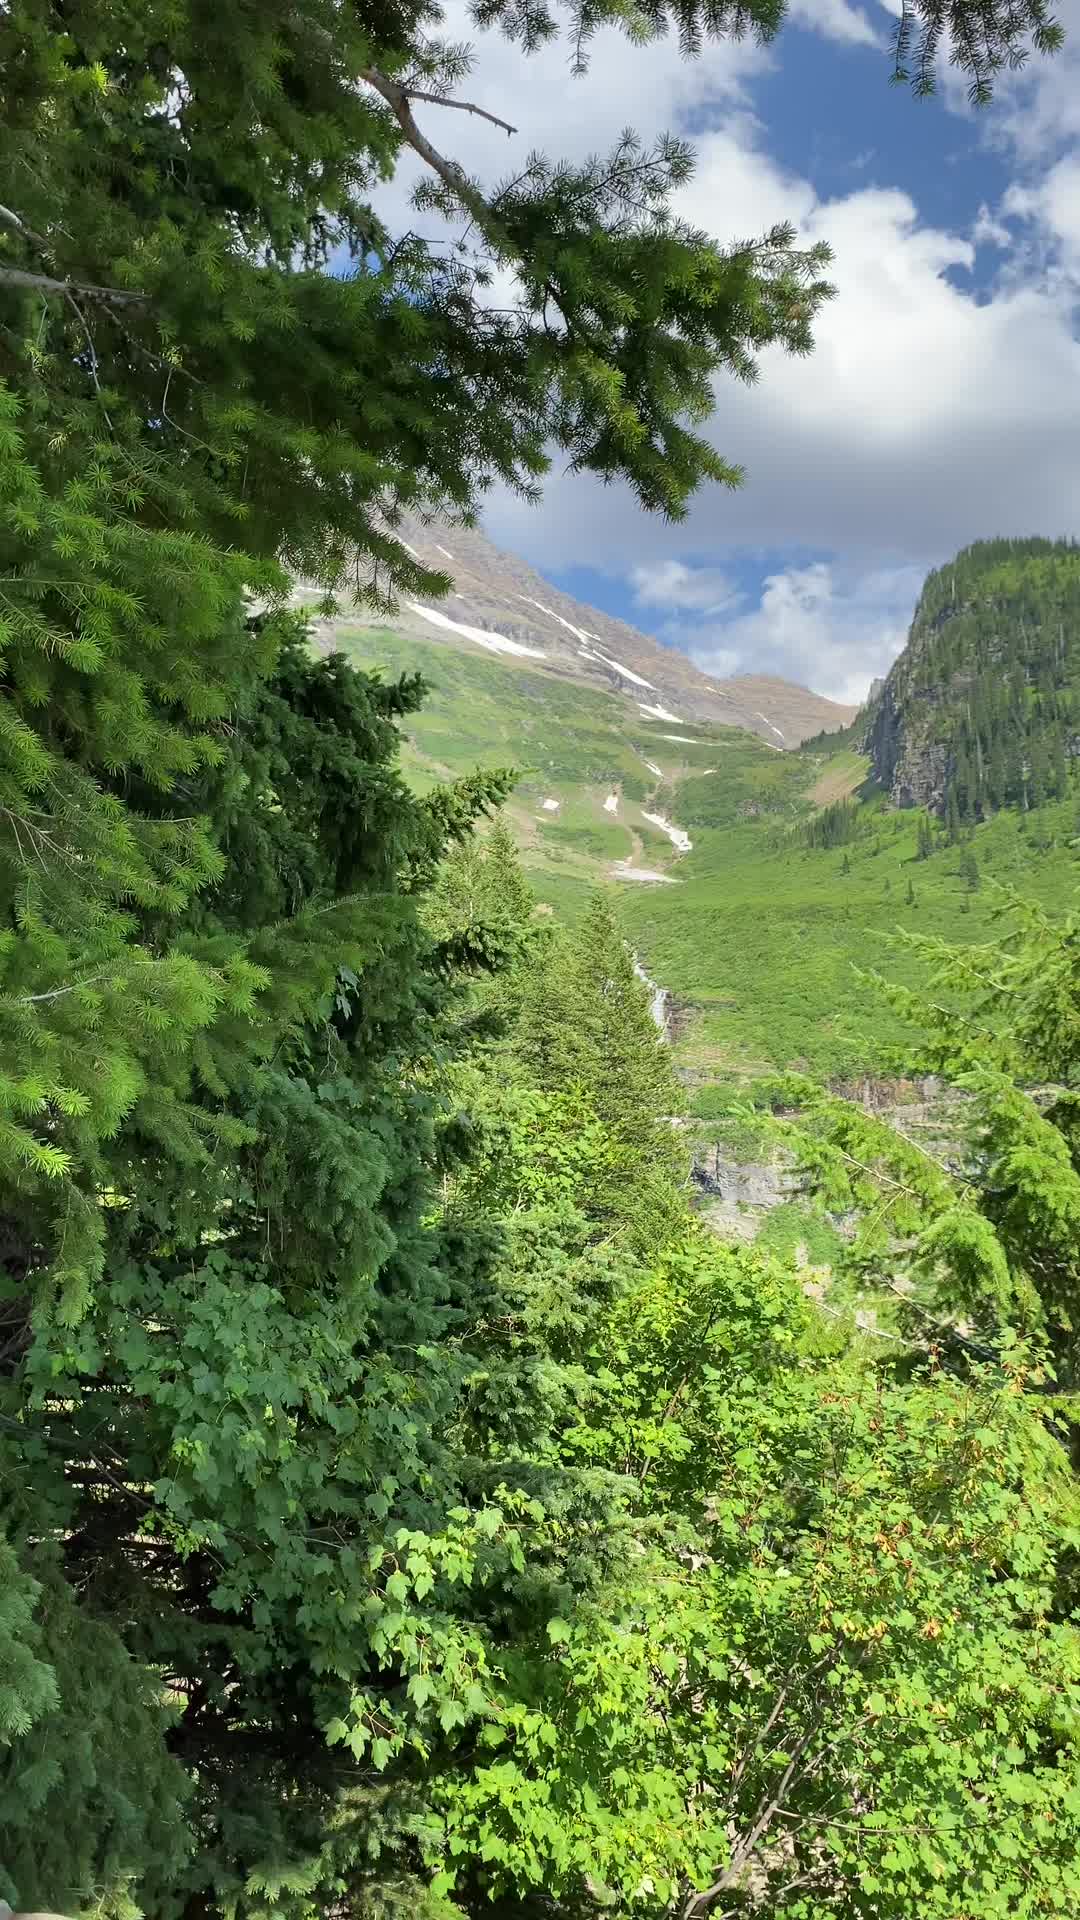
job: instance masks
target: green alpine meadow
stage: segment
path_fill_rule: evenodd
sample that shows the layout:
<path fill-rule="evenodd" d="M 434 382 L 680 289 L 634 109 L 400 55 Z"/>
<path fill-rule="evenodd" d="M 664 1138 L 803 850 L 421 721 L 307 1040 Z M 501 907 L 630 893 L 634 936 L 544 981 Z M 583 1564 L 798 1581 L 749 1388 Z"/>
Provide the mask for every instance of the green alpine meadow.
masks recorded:
<path fill-rule="evenodd" d="M 51 1920 L 1066 1920 L 1080 1912 L 1080 556 L 1072 537 L 985 537 L 928 575 L 906 645 L 859 710 L 762 671 L 717 681 L 680 653 L 551 587 L 477 531 L 492 497 L 530 506 L 567 470 L 613 488 L 668 526 L 744 484 L 739 446 L 711 438 L 724 395 L 809 354 L 833 294 L 829 246 L 785 221 L 726 245 L 683 216 L 694 143 L 626 132 L 587 160 L 515 148 L 495 189 L 456 157 L 468 129 L 516 132 L 475 87 L 461 26 L 495 37 L 507 72 L 563 44 L 568 77 L 597 61 L 764 59 L 788 31 L 779 0 L 477 0 L 470 12 L 407 0 L 6 0 L 0 7 L 0 1905 Z M 940 76 L 990 117 L 1024 61 L 1052 70 L 1064 31 L 1042 0 L 912 0 L 873 55 L 915 151 Z"/>

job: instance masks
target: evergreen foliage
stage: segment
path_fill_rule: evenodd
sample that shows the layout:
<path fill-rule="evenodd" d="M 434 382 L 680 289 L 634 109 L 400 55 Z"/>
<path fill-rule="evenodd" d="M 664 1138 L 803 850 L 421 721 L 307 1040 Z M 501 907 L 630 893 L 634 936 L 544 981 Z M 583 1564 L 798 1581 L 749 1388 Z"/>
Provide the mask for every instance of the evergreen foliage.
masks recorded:
<path fill-rule="evenodd" d="M 1074 540 L 1004 539 L 977 543 L 927 578 L 915 615 L 908 646 L 891 671 L 870 722 L 870 738 L 877 776 L 889 785 L 905 751 L 943 750 L 945 765 L 943 810 L 953 843 L 960 823 L 980 820 L 1004 806 L 1029 810 L 1066 797 L 1078 732 L 1080 572 L 1080 547 Z"/>
<path fill-rule="evenodd" d="M 687 1172 L 687 1155 L 675 1122 L 684 1109 L 684 1098 L 672 1068 L 671 1059 L 650 1011 L 648 990 L 635 972 L 634 958 L 608 895 L 597 892 L 579 926 L 545 953 L 541 964 L 532 969 L 525 992 L 517 1051 L 532 1083 L 550 1092 L 579 1088 L 615 1146 L 614 1180 L 607 1200 L 613 1217 L 628 1222 L 638 1248 L 660 1245 L 670 1228 L 672 1200 Z M 683 1203 L 675 1199 L 675 1220 L 680 1217 Z"/>
<path fill-rule="evenodd" d="M 1018 897 L 996 889 L 1008 914 L 1008 930 L 992 942 L 966 948 L 908 933 L 897 937 L 922 952 L 928 969 L 928 987 L 921 993 L 867 976 L 923 1035 L 918 1046 L 905 1050 L 905 1068 L 942 1077 L 960 1098 L 950 1110 L 951 1147 L 930 1152 L 845 1103 L 810 1093 L 814 1144 L 804 1147 L 832 1202 L 867 1210 L 855 1257 L 870 1273 L 911 1283 L 913 1328 L 931 1326 L 933 1339 L 954 1352 L 997 1354 L 1023 1336 L 1038 1342 L 1044 1364 L 1043 1391 L 1059 1394 L 1071 1418 L 1078 1374 L 1076 1224 L 1080 1219 L 1080 1141 L 1075 1122 L 1080 1001 L 1075 964 L 1078 917 L 1056 921 Z"/>
<path fill-rule="evenodd" d="M 598 899 L 574 939 L 545 937 L 503 830 L 469 838 L 511 785 L 498 769 L 416 796 L 400 777 L 397 740 L 424 689 L 318 656 L 281 604 L 287 572 L 368 592 L 440 587 L 393 537 L 402 506 L 471 512 L 493 478 L 531 492 L 550 446 L 674 516 L 700 480 L 738 478 L 700 430 L 721 367 L 748 379 L 763 346 L 808 347 L 826 254 L 795 252 L 788 228 L 726 252 L 669 214 L 691 158 L 678 141 L 646 154 L 632 135 L 584 169 L 538 159 L 489 200 L 418 131 L 413 107 L 445 104 L 468 64 L 422 8 L 368 14 L 340 0 L 211 9 L 187 0 L 12 0 L 0 20 L 0 151 L 16 205 L 0 209 L 0 540 L 5 584 L 0 629 L 0 1893 L 18 1907 L 91 1908 L 105 1920 L 305 1920 L 520 1911 L 704 1913 L 729 1896 L 806 1919 L 1076 1907 L 1076 1638 L 1059 1596 L 1075 1533 L 1073 1486 L 1018 1347 L 959 1377 L 871 1375 L 812 1315 L 790 1270 L 710 1243 L 687 1215 L 675 1080 L 611 905 Z M 945 29 L 980 94 L 1023 42 L 1057 43 L 1040 0 L 1007 10 L 919 0 L 918 87 Z M 774 5 L 626 9 L 603 1 L 566 10 L 579 49 L 610 19 L 640 38 L 673 26 L 690 52 L 706 34 L 776 28 Z M 370 202 L 407 147 L 430 168 L 428 196 L 476 236 L 451 253 L 383 227 Z M 1071 1198 L 1060 1146 L 1051 1278 L 1037 1274 L 1008 1208 L 997 1225 L 1013 1293 L 1063 1333 Z M 477 14 L 529 50 L 556 29 L 546 8 L 494 3 Z M 516 275 L 521 306 L 503 314 L 484 298 L 494 269 Z M 1046 999 L 1024 1043 L 1062 1054 Z"/>

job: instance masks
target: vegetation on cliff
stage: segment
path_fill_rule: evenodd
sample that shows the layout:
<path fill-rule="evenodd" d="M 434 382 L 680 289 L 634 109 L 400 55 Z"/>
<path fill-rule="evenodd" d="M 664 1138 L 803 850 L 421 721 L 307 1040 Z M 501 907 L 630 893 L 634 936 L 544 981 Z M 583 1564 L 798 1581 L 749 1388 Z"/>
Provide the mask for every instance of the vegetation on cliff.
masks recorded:
<path fill-rule="evenodd" d="M 906 649 L 891 671 L 871 713 L 866 737 L 875 776 L 900 804 L 931 804 L 954 825 L 986 818 L 1003 807 L 1036 808 L 1068 791 L 1069 762 L 1080 745 L 1080 548 L 1073 540 L 1003 539 L 976 543 L 926 579 Z"/>

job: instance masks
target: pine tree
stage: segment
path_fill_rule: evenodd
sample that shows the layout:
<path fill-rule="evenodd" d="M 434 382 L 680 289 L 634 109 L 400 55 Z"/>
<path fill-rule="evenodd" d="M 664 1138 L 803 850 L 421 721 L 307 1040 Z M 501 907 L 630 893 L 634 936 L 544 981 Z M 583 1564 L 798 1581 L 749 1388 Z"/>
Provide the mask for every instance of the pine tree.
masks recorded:
<path fill-rule="evenodd" d="M 913 907 L 917 904 L 915 890 L 911 879 L 909 876 L 905 897 L 905 904 L 909 907 Z"/>
<path fill-rule="evenodd" d="M 973 849 L 969 847 L 965 850 L 960 863 L 960 874 L 966 889 L 970 893 L 978 890 L 981 884 L 979 868 L 977 858 Z"/>
<path fill-rule="evenodd" d="M 594 893 L 581 925 L 549 951 L 533 969 L 527 986 L 517 1049 L 524 1069 L 534 1085 L 551 1092 L 575 1086 L 580 1090 L 618 1148 L 618 1167 L 607 1203 L 613 1214 L 632 1222 L 635 1238 L 653 1239 L 685 1177 L 685 1152 L 672 1122 L 685 1104 L 665 1045 L 650 1009 L 649 990 L 635 972 L 634 958 L 607 894 Z"/>
<path fill-rule="evenodd" d="M 849 856 L 845 850 L 841 865 L 841 874 L 845 876 L 850 874 L 851 870 L 851 862 Z"/>
<path fill-rule="evenodd" d="M 921 861 L 930 857 L 934 849 L 933 834 L 929 815 L 921 814 L 918 822 L 917 835 L 917 858 Z"/>

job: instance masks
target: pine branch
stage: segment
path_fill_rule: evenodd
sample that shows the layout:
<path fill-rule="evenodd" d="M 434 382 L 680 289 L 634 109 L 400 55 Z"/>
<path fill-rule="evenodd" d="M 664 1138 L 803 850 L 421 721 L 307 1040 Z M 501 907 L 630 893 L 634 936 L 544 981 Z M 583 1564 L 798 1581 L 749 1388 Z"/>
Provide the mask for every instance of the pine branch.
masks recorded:
<path fill-rule="evenodd" d="M 406 88 L 405 90 L 409 99 L 462 111 L 482 118 L 513 136 L 519 129 L 476 103 L 458 100 L 442 94 Z M 363 78 L 370 78 L 369 72 L 365 71 Z"/>
<path fill-rule="evenodd" d="M 409 89 L 375 68 L 360 69 L 360 75 L 389 105 L 408 143 L 470 212 L 478 227 L 491 239 L 495 239 L 492 208 L 459 164 L 440 153 L 421 131 L 411 110 Z M 438 104 L 462 104 L 439 99 Z M 480 113 L 485 110 L 477 108 L 463 108 Z"/>
<path fill-rule="evenodd" d="M 48 254 L 51 250 L 48 240 L 29 226 L 18 214 L 5 206 L 0 205 L 0 220 L 11 226 L 32 243 L 40 251 Z"/>
<path fill-rule="evenodd" d="M 0 265 L 0 286 L 6 285 L 59 294 L 69 300 L 74 296 L 115 305 L 148 304 L 150 296 L 144 292 L 106 287 L 58 278 L 48 275 Z"/>

